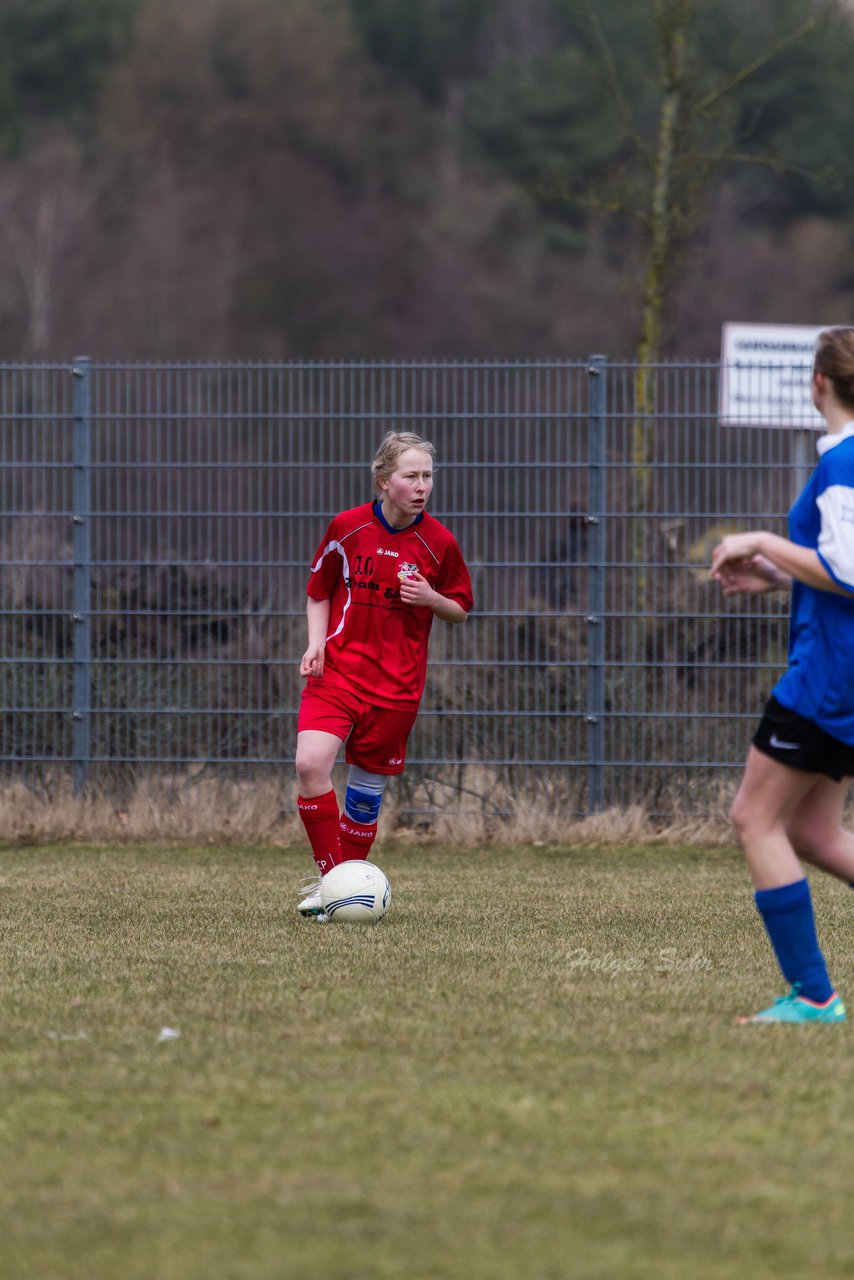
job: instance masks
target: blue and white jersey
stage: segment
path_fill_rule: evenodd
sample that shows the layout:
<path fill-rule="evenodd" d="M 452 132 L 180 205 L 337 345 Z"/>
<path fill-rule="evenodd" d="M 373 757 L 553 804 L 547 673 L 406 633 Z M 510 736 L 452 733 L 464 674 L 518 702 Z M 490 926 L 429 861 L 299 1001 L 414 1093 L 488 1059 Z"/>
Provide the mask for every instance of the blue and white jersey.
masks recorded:
<path fill-rule="evenodd" d="M 854 745 L 854 595 L 847 597 L 794 582 L 792 593 L 788 670 L 772 691 L 780 703 L 814 723 L 839 740 Z M 848 423 L 839 434 L 824 436 L 818 441 L 819 463 L 789 515 L 788 530 L 792 543 L 815 549 L 824 568 L 837 584 L 854 594 L 854 422 Z"/>

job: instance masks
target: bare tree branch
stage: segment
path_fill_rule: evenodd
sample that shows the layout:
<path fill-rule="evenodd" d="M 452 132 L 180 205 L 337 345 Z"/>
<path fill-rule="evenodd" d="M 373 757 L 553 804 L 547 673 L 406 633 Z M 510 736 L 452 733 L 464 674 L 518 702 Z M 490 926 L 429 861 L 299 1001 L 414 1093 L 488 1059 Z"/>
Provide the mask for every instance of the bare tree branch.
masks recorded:
<path fill-rule="evenodd" d="M 720 101 L 770 63 L 789 47 L 797 43 L 824 21 L 822 17 L 813 16 L 796 29 L 780 39 L 763 54 L 733 73 L 703 98 L 692 106 L 690 112 L 691 117 L 706 116 Z"/>
<path fill-rule="evenodd" d="M 644 140 L 635 127 L 631 110 L 622 92 L 613 57 L 591 0 L 584 0 L 584 5 L 604 63 L 611 91 L 628 136 L 642 154 L 648 154 L 648 149 Z"/>
<path fill-rule="evenodd" d="M 838 173 L 833 169 L 813 170 L 788 162 L 773 154 L 747 153 L 722 151 L 718 152 L 698 152 L 689 158 L 692 168 L 697 164 L 704 164 L 711 168 L 732 164 L 737 164 L 767 168 L 778 174 L 786 174 L 803 178 L 811 182 L 828 183 L 835 182 L 838 187 L 840 181 Z"/>
<path fill-rule="evenodd" d="M 533 190 L 537 198 L 545 203 L 558 202 L 600 213 L 621 215 L 634 219 L 649 228 L 652 216 L 641 207 L 615 198 L 607 199 L 594 192 L 582 192 L 574 191 L 565 183 L 551 186 L 544 182 L 536 185 Z"/>

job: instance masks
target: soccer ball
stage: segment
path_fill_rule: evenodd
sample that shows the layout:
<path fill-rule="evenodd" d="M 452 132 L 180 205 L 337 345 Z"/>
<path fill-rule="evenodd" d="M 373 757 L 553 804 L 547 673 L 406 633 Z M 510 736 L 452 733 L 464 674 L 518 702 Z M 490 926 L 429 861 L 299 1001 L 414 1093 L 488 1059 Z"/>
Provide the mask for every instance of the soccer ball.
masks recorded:
<path fill-rule="evenodd" d="M 361 860 L 349 860 L 334 867 L 321 879 L 320 892 L 322 909 L 332 921 L 361 922 L 378 922 L 387 912 L 391 899 L 391 890 L 389 882 L 383 871 L 372 863 Z"/>

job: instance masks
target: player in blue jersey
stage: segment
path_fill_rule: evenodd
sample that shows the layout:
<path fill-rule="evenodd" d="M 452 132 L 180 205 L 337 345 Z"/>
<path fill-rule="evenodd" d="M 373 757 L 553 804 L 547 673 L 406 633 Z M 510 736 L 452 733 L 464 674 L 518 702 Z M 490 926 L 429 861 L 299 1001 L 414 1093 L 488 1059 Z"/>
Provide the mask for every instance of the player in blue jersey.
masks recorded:
<path fill-rule="evenodd" d="M 753 880 L 757 907 L 790 991 L 768 1008 L 739 1021 L 753 1023 L 844 1022 L 846 1011 L 830 980 L 817 936 L 809 887 L 800 858 L 854 886 L 854 835 L 842 827 L 843 808 L 854 769 L 854 327 L 837 327 L 820 333 L 812 376 L 812 400 L 826 422 L 827 433 L 818 440 L 819 463 L 789 515 L 788 539 L 764 530 L 726 536 L 714 550 L 711 571 L 727 595 L 792 589 L 788 669 L 774 688 L 748 754 L 745 771 L 731 810 L 733 822 Z"/>

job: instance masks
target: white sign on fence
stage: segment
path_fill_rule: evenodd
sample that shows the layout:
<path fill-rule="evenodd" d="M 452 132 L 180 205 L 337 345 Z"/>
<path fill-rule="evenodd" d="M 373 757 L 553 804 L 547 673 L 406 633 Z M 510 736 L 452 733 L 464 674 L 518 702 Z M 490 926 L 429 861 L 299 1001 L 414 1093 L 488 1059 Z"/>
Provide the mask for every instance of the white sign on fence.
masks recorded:
<path fill-rule="evenodd" d="M 822 430 L 824 423 L 811 401 L 811 371 L 817 336 L 826 326 L 811 326 L 775 324 L 727 323 L 723 325 L 722 342 L 720 397 L 720 420 L 724 425 L 775 427 L 795 427 Z"/>

